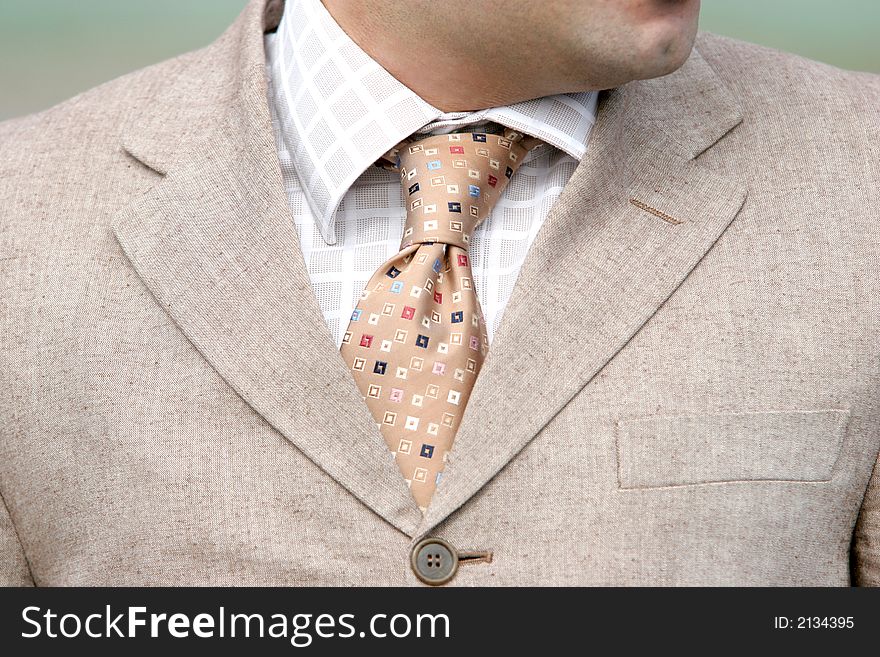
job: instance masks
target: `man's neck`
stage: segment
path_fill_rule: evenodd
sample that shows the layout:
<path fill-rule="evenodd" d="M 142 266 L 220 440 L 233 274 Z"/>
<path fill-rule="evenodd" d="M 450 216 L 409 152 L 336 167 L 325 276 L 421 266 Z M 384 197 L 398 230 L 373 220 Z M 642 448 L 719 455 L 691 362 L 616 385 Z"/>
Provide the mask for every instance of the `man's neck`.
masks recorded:
<path fill-rule="evenodd" d="M 443 16 L 432 17 L 430 11 L 413 12 L 395 8 L 395 3 L 383 3 L 374 11 L 365 11 L 364 4 L 342 0 L 322 0 L 329 13 L 354 42 L 396 78 L 432 105 L 445 112 L 468 111 L 500 106 L 553 94 L 581 90 L 576 88 L 564 89 L 553 83 L 557 79 L 547 61 L 541 75 L 532 75 L 532 69 L 537 66 L 536 58 L 517 64 L 512 57 L 498 57 L 510 47 L 504 41 L 503 31 L 490 26 L 476 38 L 469 30 L 461 30 L 459 34 L 445 26 Z"/>

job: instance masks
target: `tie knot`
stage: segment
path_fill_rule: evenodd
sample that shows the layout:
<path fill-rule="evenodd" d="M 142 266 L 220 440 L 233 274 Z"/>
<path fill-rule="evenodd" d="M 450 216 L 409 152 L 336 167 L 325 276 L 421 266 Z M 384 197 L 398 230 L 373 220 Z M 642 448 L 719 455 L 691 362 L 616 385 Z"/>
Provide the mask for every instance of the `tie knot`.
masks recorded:
<path fill-rule="evenodd" d="M 503 135 L 484 133 L 457 133 L 431 136 L 417 141 L 404 142 L 396 148 L 407 216 L 401 249 L 416 243 L 437 242 L 457 245 L 467 250 L 470 238 L 474 230 L 489 214 L 528 151 L 540 142 L 513 130 L 506 130 Z"/>

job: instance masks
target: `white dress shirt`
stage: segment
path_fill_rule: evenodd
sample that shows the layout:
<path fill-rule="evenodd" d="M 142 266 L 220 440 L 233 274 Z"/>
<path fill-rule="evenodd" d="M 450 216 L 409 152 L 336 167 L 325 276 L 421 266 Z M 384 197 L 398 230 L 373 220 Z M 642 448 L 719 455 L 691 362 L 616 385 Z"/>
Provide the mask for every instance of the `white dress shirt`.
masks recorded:
<path fill-rule="evenodd" d="M 277 33 L 265 35 L 270 105 L 284 184 L 313 288 L 330 331 L 339 346 L 361 292 L 376 269 L 399 250 L 406 215 L 399 176 L 372 164 L 386 151 L 414 132 L 441 134 L 496 122 L 540 138 L 545 142 L 527 155 L 492 212 L 474 231 L 469 249 L 475 287 L 486 319 L 490 343 L 502 319 L 503 312 L 529 248 L 550 209 L 582 157 L 595 119 L 597 92 L 558 95 L 472 112 L 443 113 L 398 81 L 348 37 L 319 0 L 288 0 Z"/>

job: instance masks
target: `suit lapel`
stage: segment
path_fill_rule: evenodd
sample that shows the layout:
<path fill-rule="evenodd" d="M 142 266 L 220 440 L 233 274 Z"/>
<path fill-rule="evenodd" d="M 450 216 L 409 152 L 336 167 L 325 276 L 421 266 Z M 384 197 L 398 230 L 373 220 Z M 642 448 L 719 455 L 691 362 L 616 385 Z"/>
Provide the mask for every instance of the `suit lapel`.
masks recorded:
<path fill-rule="evenodd" d="M 745 199 L 745 188 L 705 168 L 693 159 L 739 122 L 739 114 L 706 63 L 695 53 L 683 69 L 664 79 L 631 84 L 604 95 L 588 152 L 547 218 L 527 256 L 465 412 L 444 475 L 417 535 L 426 534 L 489 482 L 604 367 L 676 289 L 733 220 Z"/>
<path fill-rule="evenodd" d="M 326 327 L 312 290 L 284 193 L 267 105 L 262 33 L 267 26 L 263 0 L 254 0 L 225 35 L 182 69 L 138 116 L 132 117 L 123 139 L 127 152 L 165 176 L 148 194 L 121 211 L 112 222 L 115 235 L 145 284 L 202 355 L 248 404 L 295 446 L 376 513 L 409 536 L 420 536 L 441 522 L 490 481 L 631 338 L 687 276 L 736 215 L 746 195 L 741 186 L 703 167 L 693 159 L 740 122 L 740 113 L 706 63 L 695 53 L 681 71 L 661 79 L 630 84 L 604 95 L 589 150 L 545 222 L 528 255 L 467 408 L 441 484 L 423 520 Z"/>
<path fill-rule="evenodd" d="M 152 293 L 203 356 L 242 398 L 294 445 L 371 509 L 405 533 L 411 534 L 422 518 L 331 337 L 314 296 L 284 192 L 266 98 L 262 41 L 262 2 L 254 2 L 206 57 L 214 71 L 189 71 L 187 79 L 209 79 L 203 89 L 189 89 L 190 99 L 199 98 L 200 107 L 188 108 L 178 99 L 166 98 L 167 111 L 155 108 L 134 120 L 125 140 L 127 151 L 166 175 L 148 194 L 120 212 L 113 220 L 113 229 L 128 258 Z M 160 121 L 164 113 L 172 125 Z M 177 103 L 177 114 L 168 110 Z"/>

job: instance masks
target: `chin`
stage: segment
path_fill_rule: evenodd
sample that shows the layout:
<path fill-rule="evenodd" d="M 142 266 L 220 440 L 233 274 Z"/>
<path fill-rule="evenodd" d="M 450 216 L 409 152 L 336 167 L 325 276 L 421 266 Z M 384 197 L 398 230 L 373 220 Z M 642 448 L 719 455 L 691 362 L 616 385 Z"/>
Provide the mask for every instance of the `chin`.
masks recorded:
<path fill-rule="evenodd" d="M 559 40 L 566 45 L 558 50 L 568 55 L 559 59 L 565 64 L 558 70 L 561 77 L 567 76 L 573 87 L 596 89 L 612 88 L 633 80 L 654 78 L 670 74 L 682 66 L 690 56 L 697 33 L 700 4 L 698 0 L 612 0 L 610 13 L 601 20 L 586 12 L 578 14 L 569 25 L 568 39 Z"/>
<path fill-rule="evenodd" d="M 673 72 L 682 66 L 691 54 L 697 33 L 698 21 L 696 12 L 677 13 L 658 18 L 642 26 L 635 31 L 635 41 L 632 48 L 632 55 L 629 59 L 633 69 L 632 74 L 633 79 L 644 79 L 662 76 Z M 698 1 L 695 7 L 699 8 Z"/>
<path fill-rule="evenodd" d="M 657 77 L 669 74 L 681 67 L 687 60 L 693 48 L 696 35 L 696 28 L 693 32 L 659 44 L 655 51 L 652 60 L 645 62 L 650 74 L 644 77 Z"/>
<path fill-rule="evenodd" d="M 622 48 L 610 52 L 584 54 L 581 63 L 590 62 L 588 66 L 580 67 L 573 63 L 569 71 L 578 71 L 582 74 L 574 85 L 578 90 L 591 89 L 607 89 L 619 86 L 635 80 L 641 80 L 659 77 L 672 73 L 681 67 L 687 60 L 692 50 L 697 30 L 683 34 L 677 34 L 665 40 L 648 41 L 640 40 L 629 48 Z"/>

